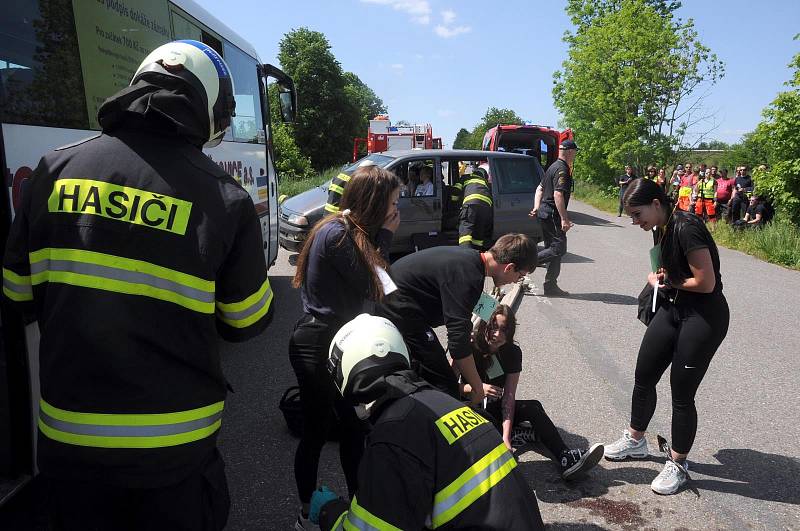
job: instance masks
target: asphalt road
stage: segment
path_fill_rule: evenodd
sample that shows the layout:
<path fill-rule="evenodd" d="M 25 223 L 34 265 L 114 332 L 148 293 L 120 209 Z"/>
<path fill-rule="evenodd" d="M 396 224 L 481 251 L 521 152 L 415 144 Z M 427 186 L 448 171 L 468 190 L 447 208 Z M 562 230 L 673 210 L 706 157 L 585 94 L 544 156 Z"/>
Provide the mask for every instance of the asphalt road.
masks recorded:
<path fill-rule="evenodd" d="M 532 449 L 521 456 L 521 468 L 538 496 L 543 519 L 555 529 L 800 529 L 800 406 L 800 357 L 797 298 L 800 293 L 800 273 L 761 262 L 738 252 L 720 249 L 724 290 L 731 309 L 731 328 L 698 392 L 699 430 L 689 462 L 697 494 L 687 489 L 671 497 L 656 496 L 648 486 L 665 462 L 656 449 L 655 434 L 670 436 L 670 403 L 668 373 L 659 386 L 659 404 L 648 435 L 652 457 L 644 461 L 614 463 L 603 461 L 586 479 L 569 485 L 560 480 L 552 461 Z M 650 235 L 628 224 L 628 219 L 613 217 L 575 201 L 570 206 L 575 227 L 569 232 L 569 252 L 563 264 L 560 285 L 573 294 L 569 299 L 549 299 L 533 295 L 524 296 L 518 312 L 517 340 L 524 352 L 524 367 L 518 397 L 540 399 L 570 447 L 616 440 L 627 425 L 636 355 L 645 327 L 636 320 L 636 297 L 646 281 Z M 298 292 L 289 286 L 294 271 L 289 254 L 282 251 L 270 273 L 278 312 L 270 328 L 258 338 L 242 345 L 224 345 L 224 369 L 236 392 L 228 399 L 221 437 L 233 503 L 229 530 L 290 529 L 297 511 L 292 458 L 298 440 L 289 435 L 277 406 L 283 391 L 295 381 L 287 357 L 288 338 L 301 311 Z M 341 493 L 345 492 L 335 444 L 328 444 L 323 454 L 320 481 Z M 534 281 L 540 285 L 544 271 L 535 272 Z"/>

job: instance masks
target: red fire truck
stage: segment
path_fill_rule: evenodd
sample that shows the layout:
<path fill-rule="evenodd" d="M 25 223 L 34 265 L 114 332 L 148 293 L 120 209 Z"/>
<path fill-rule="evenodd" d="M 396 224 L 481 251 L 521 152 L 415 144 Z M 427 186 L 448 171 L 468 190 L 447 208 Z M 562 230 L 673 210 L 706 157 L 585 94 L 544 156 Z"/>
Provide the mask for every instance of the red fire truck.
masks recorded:
<path fill-rule="evenodd" d="M 441 138 L 433 138 L 431 124 L 392 125 L 387 115 L 379 115 L 369 121 L 369 129 L 366 138 L 354 138 L 353 163 L 359 158 L 359 151 L 366 143 L 366 154 L 395 150 L 426 149 L 442 149 Z"/>

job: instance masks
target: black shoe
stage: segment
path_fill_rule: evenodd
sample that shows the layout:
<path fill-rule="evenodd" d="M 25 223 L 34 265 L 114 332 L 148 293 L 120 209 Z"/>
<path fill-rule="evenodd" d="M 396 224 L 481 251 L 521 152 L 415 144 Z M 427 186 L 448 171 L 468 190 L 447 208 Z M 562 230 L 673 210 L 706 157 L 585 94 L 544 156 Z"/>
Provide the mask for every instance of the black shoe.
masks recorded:
<path fill-rule="evenodd" d="M 560 465 L 563 480 L 573 479 L 585 473 L 596 465 L 604 455 L 604 448 L 602 444 L 593 444 L 589 450 L 584 451 L 575 449 L 564 451 L 561 456 Z"/>
<path fill-rule="evenodd" d="M 565 291 L 560 288 L 555 284 L 550 284 L 552 285 L 545 284 L 543 291 L 544 296 L 551 297 L 567 297 L 570 295 L 569 292 Z"/>

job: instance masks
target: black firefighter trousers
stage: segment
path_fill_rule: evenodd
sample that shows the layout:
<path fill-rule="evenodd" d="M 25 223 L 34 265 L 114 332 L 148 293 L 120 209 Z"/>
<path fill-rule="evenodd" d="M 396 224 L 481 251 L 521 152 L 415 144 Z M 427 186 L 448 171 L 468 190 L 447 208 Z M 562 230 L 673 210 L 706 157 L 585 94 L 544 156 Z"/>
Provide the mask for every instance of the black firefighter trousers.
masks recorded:
<path fill-rule="evenodd" d="M 45 477 L 50 529 L 58 531 L 195 531 L 218 531 L 223 529 L 227 522 L 230 506 L 230 500 L 222 457 L 215 448 L 205 464 L 189 476 L 176 484 L 152 489 L 118 487 L 97 482 Z"/>
<path fill-rule="evenodd" d="M 540 218 L 544 241 L 544 249 L 538 253 L 538 266 L 547 265 L 544 286 L 555 285 L 561 269 L 561 260 L 567 249 L 567 236 L 561 227 L 561 219 L 559 215 L 554 214 L 544 218 Z"/>

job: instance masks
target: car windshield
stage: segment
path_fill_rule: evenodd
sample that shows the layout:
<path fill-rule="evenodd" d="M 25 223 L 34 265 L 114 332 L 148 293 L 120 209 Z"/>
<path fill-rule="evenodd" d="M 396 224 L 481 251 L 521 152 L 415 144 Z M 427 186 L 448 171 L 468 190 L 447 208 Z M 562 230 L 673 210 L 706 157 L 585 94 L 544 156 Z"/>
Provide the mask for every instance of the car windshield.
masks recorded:
<path fill-rule="evenodd" d="M 394 157 L 374 153 L 362 158 L 348 166 L 344 167 L 341 171 L 346 174 L 351 175 L 359 166 L 367 161 L 371 161 L 376 165 L 380 167 L 384 167 L 394 160 Z"/>

